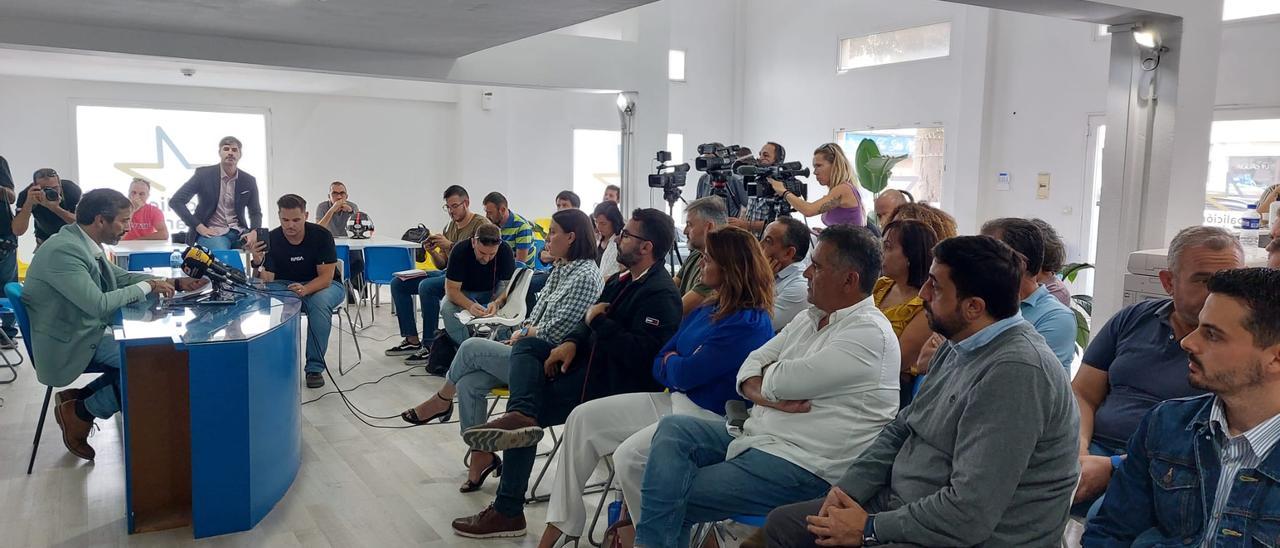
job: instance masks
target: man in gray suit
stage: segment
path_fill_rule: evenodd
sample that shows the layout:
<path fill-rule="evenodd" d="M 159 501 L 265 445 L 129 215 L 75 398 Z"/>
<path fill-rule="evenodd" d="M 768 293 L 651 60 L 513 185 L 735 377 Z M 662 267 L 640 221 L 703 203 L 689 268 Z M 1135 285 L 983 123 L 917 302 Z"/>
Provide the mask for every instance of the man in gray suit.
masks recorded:
<path fill-rule="evenodd" d="M 129 228 L 131 201 L 116 190 L 97 189 L 83 195 L 76 212 L 76 222 L 65 226 L 42 245 L 34 256 L 27 273 L 22 300 L 29 312 L 35 369 L 40 383 L 50 386 L 68 386 L 92 364 L 102 366 L 106 372 L 83 388 L 63 390 L 57 393 L 55 416 L 63 432 L 63 439 L 70 452 L 86 460 L 92 460 L 96 454 L 86 440 L 94 418 L 109 418 L 120 410 L 119 390 L 120 350 L 109 326 L 118 310 L 153 293 L 170 296 L 174 293 L 175 282 L 141 273 L 129 273 L 105 259 L 101 244 L 116 245 Z M 205 280 L 181 279 L 176 283 L 181 290 L 194 290 L 204 285 Z"/>
<path fill-rule="evenodd" d="M 219 144 L 219 165 L 198 168 L 190 179 L 173 196 L 170 202 L 171 207 L 190 229 L 187 242 L 200 244 L 212 250 L 239 248 L 244 233 L 262 226 L 262 213 L 256 179 L 251 175 L 237 168 L 242 152 L 241 142 L 233 136 L 223 137 Z M 193 214 L 189 208 L 188 204 L 193 197 L 199 197 Z"/>

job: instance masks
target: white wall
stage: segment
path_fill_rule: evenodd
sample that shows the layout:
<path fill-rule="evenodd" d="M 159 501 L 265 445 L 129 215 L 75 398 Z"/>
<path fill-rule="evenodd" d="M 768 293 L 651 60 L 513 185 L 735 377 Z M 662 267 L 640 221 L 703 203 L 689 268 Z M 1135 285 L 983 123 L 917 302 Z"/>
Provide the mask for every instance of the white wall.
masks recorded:
<path fill-rule="evenodd" d="M 686 81 L 670 83 L 669 132 L 683 134 L 684 148 L 680 157 L 688 161 L 695 157 L 697 144 L 715 141 L 740 144 L 756 150 L 763 142 L 744 142 L 734 124 L 743 115 L 735 106 L 735 98 L 741 96 L 741 91 L 735 82 L 742 69 L 736 57 L 739 38 L 744 33 L 732 22 L 743 3 L 733 0 L 667 0 L 671 10 L 671 29 L 670 48 L 686 51 Z M 652 157 L 653 151 L 643 151 Z"/>

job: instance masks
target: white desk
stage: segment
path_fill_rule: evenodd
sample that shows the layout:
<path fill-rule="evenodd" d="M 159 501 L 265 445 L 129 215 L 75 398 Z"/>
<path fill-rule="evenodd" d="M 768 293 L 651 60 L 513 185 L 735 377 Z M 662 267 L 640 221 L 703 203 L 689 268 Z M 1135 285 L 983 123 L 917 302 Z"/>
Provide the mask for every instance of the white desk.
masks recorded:
<path fill-rule="evenodd" d="M 160 240 L 134 240 L 130 241 L 122 241 L 115 245 L 107 245 L 103 247 L 117 265 L 127 269 L 129 255 L 136 253 L 147 253 L 156 252 L 171 253 L 175 250 L 183 250 L 187 246 Z"/>
<path fill-rule="evenodd" d="M 396 247 L 414 250 L 418 249 L 422 246 L 417 243 L 384 236 L 374 236 L 374 237 L 362 239 L 344 238 L 335 238 L 335 245 L 346 245 L 353 250 L 359 250 L 369 247 Z"/>

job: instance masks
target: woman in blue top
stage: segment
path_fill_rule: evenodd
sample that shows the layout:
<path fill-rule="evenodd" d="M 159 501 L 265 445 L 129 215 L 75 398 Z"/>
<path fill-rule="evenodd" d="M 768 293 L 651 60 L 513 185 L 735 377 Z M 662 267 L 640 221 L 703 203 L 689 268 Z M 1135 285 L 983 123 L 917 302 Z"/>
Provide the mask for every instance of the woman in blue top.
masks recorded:
<path fill-rule="evenodd" d="M 565 423 L 559 467 L 547 512 L 548 525 L 538 546 L 551 547 L 563 535 L 582 537 L 587 517 L 582 498 L 587 480 L 602 457 L 613 453 L 618 482 L 626 498 L 638 504 L 649 443 L 659 418 L 675 413 L 714 418 L 723 415 L 726 401 L 741 399 L 736 390 L 736 374 L 749 353 L 760 347 L 772 337 L 773 272 L 755 237 L 741 228 L 727 227 L 708 233 L 701 280 L 715 292 L 711 298 L 684 318 L 678 330 L 653 361 L 653 376 L 669 389 L 665 392 L 621 394 L 584 403 L 573 410 Z"/>

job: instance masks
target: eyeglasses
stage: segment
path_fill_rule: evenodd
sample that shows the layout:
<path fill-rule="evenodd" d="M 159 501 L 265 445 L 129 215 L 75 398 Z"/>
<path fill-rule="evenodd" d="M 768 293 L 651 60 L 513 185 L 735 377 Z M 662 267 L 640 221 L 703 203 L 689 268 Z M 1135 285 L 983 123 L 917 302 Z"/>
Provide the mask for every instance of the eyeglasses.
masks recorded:
<path fill-rule="evenodd" d="M 446 203 L 442 205 L 442 210 L 446 211 L 450 211 L 461 208 L 465 205 L 461 202 L 455 204 L 450 204 Z"/>
<path fill-rule="evenodd" d="M 641 240 L 647 242 L 652 242 L 652 240 L 628 231 L 624 227 L 619 234 L 621 238 L 633 238 Z"/>
<path fill-rule="evenodd" d="M 335 191 L 330 193 L 333 196 L 346 196 L 349 194 L 345 191 Z"/>

